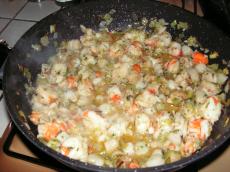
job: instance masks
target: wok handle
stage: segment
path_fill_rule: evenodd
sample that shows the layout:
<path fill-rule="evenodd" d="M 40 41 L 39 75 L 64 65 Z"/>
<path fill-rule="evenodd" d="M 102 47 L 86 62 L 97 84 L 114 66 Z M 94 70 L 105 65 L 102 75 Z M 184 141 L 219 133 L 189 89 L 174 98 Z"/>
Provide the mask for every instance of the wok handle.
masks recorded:
<path fill-rule="evenodd" d="M 11 50 L 11 48 L 10 48 L 5 40 L 0 40 L 0 89 L 2 89 L 2 87 L 3 74 L 5 63 L 9 53 Z"/>

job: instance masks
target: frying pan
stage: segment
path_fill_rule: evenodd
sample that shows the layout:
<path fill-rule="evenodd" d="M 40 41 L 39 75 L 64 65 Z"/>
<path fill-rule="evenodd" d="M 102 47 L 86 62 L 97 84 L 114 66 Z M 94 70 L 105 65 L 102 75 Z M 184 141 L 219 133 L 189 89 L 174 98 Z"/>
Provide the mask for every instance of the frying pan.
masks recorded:
<path fill-rule="evenodd" d="M 173 6 L 154 1 L 142 0 L 100 0 L 62 9 L 50 15 L 39 22 L 26 32 L 17 43 L 9 55 L 7 61 L 4 71 L 3 84 L 3 89 L 7 107 L 10 115 L 13 121 L 17 127 L 28 140 L 38 148 L 50 156 L 73 169 L 83 171 L 118 171 L 125 172 L 134 171 L 131 169 L 121 169 L 100 167 L 78 161 L 79 160 L 73 160 L 49 148 L 43 144 L 36 138 L 37 132 L 37 128 L 30 122 L 28 117 L 31 111 L 31 106 L 29 102 L 30 97 L 26 94 L 25 85 L 29 83 L 35 86 L 36 77 L 41 68 L 41 64 L 47 62 L 50 56 L 54 55 L 57 51 L 55 45 L 62 41 L 77 38 L 82 34 L 79 25 L 82 24 L 97 31 L 101 19 L 99 16 L 108 12 L 112 9 L 117 10 L 113 17 L 113 21 L 109 27 L 110 30 L 121 30 L 134 23 L 144 17 L 149 18 L 153 17 L 162 18 L 169 22 L 175 20 L 188 22 L 190 27 L 185 33 L 185 37 L 192 35 L 198 38 L 199 43 L 212 51 L 215 50 L 219 52 L 221 58 L 211 62 L 221 64 L 224 58 L 227 62 L 230 55 L 230 39 L 214 26 L 203 19 L 181 9 Z M 225 123 L 229 116 L 230 107 L 226 107 L 223 111 L 219 121 L 215 123 L 212 134 L 206 142 L 203 148 L 191 156 L 169 164 L 150 168 L 143 168 L 135 170 L 140 172 L 155 171 L 174 171 L 182 168 L 206 156 L 215 150 L 229 138 L 230 134 L 230 123 Z M 49 38 L 49 46 L 43 47 L 41 51 L 35 51 L 30 45 L 39 43 L 40 38 L 46 34 Z M 57 35 L 49 34 L 50 25 L 56 24 Z M 26 71 L 21 69 L 28 69 L 31 74 L 31 81 L 24 76 Z M 169 31 L 176 37 L 178 33 L 172 30 Z"/>

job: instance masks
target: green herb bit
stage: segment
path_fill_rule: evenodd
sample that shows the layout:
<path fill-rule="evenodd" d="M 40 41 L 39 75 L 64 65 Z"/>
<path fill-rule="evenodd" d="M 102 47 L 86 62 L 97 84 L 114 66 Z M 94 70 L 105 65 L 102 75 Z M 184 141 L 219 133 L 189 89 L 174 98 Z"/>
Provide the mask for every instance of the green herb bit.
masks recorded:
<path fill-rule="evenodd" d="M 191 36 L 185 41 L 188 45 L 189 46 L 199 47 L 198 46 L 198 42 L 196 38 L 197 37 Z"/>
<path fill-rule="evenodd" d="M 50 33 L 52 33 L 56 32 L 56 25 L 54 24 L 52 25 L 50 25 Z"/>
<path fill-rule="evenodd" d="M 31 47 L 36 51 L 41 51 L 42 48 L 41 45 L 37 44 L 32 44 Z"/>
<path fill-rule="evenodd" d="M 215 51 L 213 52 L 209 55 L 210 60 L 211 59 L 215 59 L 219 57 L 219 56 L 218 52 Z"/>
<path fill-rule="evenodd" d="M 175 19 L 174 21 L 170 23 L 170 26 L 174 29 L 176 29 L 177 23 L 177 21 Z"/>
<path fill-rule="evenodd" d="M 177 25 L 177 29 L 182 29 L 184 31 L 188 29 L 188 23 L 186 22 L 182 22 L 180 21 Z"/>

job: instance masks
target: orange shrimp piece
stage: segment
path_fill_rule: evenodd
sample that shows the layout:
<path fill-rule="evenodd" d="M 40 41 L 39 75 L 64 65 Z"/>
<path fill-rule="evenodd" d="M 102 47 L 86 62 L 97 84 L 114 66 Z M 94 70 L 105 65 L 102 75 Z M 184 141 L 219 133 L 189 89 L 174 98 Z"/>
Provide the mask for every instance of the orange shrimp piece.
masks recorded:
<path fill-rule="evenodd" d="M 64 122 L 63 121 L 60 125 L 61 132 L 62 131 L 66 131 L 68 128 L 66 123 Z"/>
<path fill-rule="evenodd" d="M 41 116 L 39 112 L 33 111 L 32 111 L 30 116 L 30 120 L 35 124 L 38 124 Z"/>
<path fill-rule="evenodd" d="M 173 59 L 170 61 L 165 63 L 164 67 L 167 69 L 171 66 L 175 64 L 177 61 L 177 59 Z"/>
<path fill-rule="evenodd" d="M 134 64 L 132 67 L 133 71 L 137 72 L 135 73 L 140 73 L 141 71 L 141 66 L 138 64 Z"/>
<path fill-rule="evenodd" d="M 192 121 L 191 122 L 191 127 L 194 128 L 199 129 L 201 126 L 201 119 L 196 119 Z"/>
<path fill-rule="evenodd" d="M 141 48 L 140 49 L 142 48 L 142 44 L 138 41 L 133 41 L 132 44 L 134 46 L 137 48 Z"/>
<path fill-rule="evenodd" d="M 109 51 L 109 57 L 111 57 L 115 58 L 119 57 L 123 55 L 122 51 L 115 51 L 111 49 Z"/>
<path fill-rule="evenodd" d="M 194 52 L 192 56 L 193 58 L 193 63 L 196 64 L 202 63 L 203 64 L 208 64 L 208 59 L 203 53 L 199 52 Z"/>
<path fill-rule="evenodd" d="M 57 98 L 52 96 L 49 96 L 48 99 L 48 104 L 51 104 L 57 101 Z"/>
<path fill-rule="evenodd" d="M 52 124 L 47 124 L 47 127 L 43 137 L 44 137 L 45 140 L 48 141 L 53 138 L 57 136 L 60 131 L 60 130 L 59 126 L 55 123 L 50 123 Z"/>
<path fill-rule="evenodd" d="M 88 153 L 94 153 L 95 151 L 95 149 L 92 145 L 88 145 Z"/>
<path fill-rule="evenodd" d="M 139 168 L 141 166 L 136 162 L 131 162 L 128 166 L 128 168 L 134 169 L 135 168 Z"/>
<path fill-rule="evenodd" d="M 176 149 L 176 145 L 172 143 L 170 143 L 168 147 L 170 150 L 175 150 Z"/>
<path fill-rule="evenodd" d="M 96 71 L 95 73 L 96 77 L 101 77 L 102 76 L 102 72 L 100 71 Z"/>
<path fill-rule="evenodd" d="M 121 99 L 121 96 L 116 94 L 115 94 L 111 96 L 110 100 L 115 103 L 119 103 Z"/>
<path fill-rule="evenodd" d="M 215 105 L 217 106 L 219 102 L 219 99 L 216 97 L 212 97 L 213 100 Z"/>
<path fill-rule="evenodd" d="M 72 88 L 76 86 L 76 77 L 71 75 L 67 77 L 67 81 L 69 89 L 70 88 Z"/>
<path fill-rule="evenodd" d="M 154 88 L 149 88 L 148 91 L 150 94 L 156 94 L 156 89 Z"/>
<path fill-rule="evenodd" d="M 134 102 L 133 103 L 128 110 L 128 113 L 133 114 L 139 110 L 139 109 L 138 105 Z"/>
<path fill-rule="evenodd" d="M 156 40 L 147 39 L 146 41 L 145 39 L 145 44 L 153 48 L 156 46 L 157 42 Z"/>
<path fill-rule="evenodd" d="M 84 117 L 87 117 L 89 112 L 88 111 L 84 111 L 83 114 Z"/>
<path fill-rule="evenodd" d="M 70 153 L 70 149 L 64 146 L 61 146 L 61 153 L 66 156 Z"/>

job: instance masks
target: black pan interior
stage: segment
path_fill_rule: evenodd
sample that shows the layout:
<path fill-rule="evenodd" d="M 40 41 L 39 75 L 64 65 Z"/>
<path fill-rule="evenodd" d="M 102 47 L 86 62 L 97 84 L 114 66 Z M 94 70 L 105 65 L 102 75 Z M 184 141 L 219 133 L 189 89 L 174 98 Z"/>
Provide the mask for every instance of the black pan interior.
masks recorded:
<path fill-rule="evenodd" d="M 129 169 L 117 169 L 97 167 L 93 165 L 87 165 L 76 160 L 72 160 L 50 149 L 41 143 L 36 137 L 37 131 L 35 126 L 29 121 L 28 116 L 31 111 L 31 107 L 29 103 L 29 99 L 26 94 L 24 85 L 28 82 L 19 69 L 22 66 L 28 68 L 31 74 L 31 80 L 33 85 L 35 84 L 36 76 L 40 71 L 41 64 L 46 62 L 49 57 L 56 53 L 56 48 L 54 45 L 62 41 L 77 38 L 82 34 L 79 27 L 82 24 L 97 31 L 101 20 L 100 15 L 107 13 L 112 9 L 117 10 L 113 17 L 113 21 L 109 28 L 112 30 L 121 30 L 134 23 L 144 17 L 149 18 L 155 17 L 159 18 L 163 18 L 169 23 L 175 20 L 188 22 L 190 27 L 185 33 L 186 38 L 190 35 L 197 37 L 199 42 L 206 48 L 218 51 L 221 57 L 213 62 L 221 64 L 223 59 L 228 60 L 230 56 L 230 39 L 214 26 L 203 19 L 196 16 L 179 8 L 154 1 L 142 0 L 99 0 L 99 1 L 87 3 L 76 6 L 69 7 L 52 14 L 39 22 L 28 31 L 22 37 L 17 43 L 10 54 L 8 58 L 4 73 L 4 79 L 3 84 L 4 90 L 4 94 L 9 113 L 12 119 L 21 132 L 37 147 L 51 156 L 55 158 L 64 164 L 76 170 L 109 171 L 133 171 Z M 230 108 L 228 107 L 224 110 L 220 119 L 215 125 L 211 136 L 208 140 L 203 148 L 192 156 L 183 159 L 174 163 L 152 168 L 139 169 L 136 171 L 162 171 L 179 169 L 205 156 L 213 151 L 229 138 L 230 134 L 230 122 L 225 126 L 226 119 L 230 117 L 229 112 Z M 43 47 L 41 52 L 34 51 L 31 45 L 39 42 L 40 38 L 46 34 L 50 37 L 50 42 L 48 47 Z M 49 34 L 50 25 L 56 24 L 57 38 L 53 38 L 53 34 Z M 178 33 L 171 30 L 170 32 L 176 37 Z M 25 118 L 21 116 L 23 111 Z"/>

